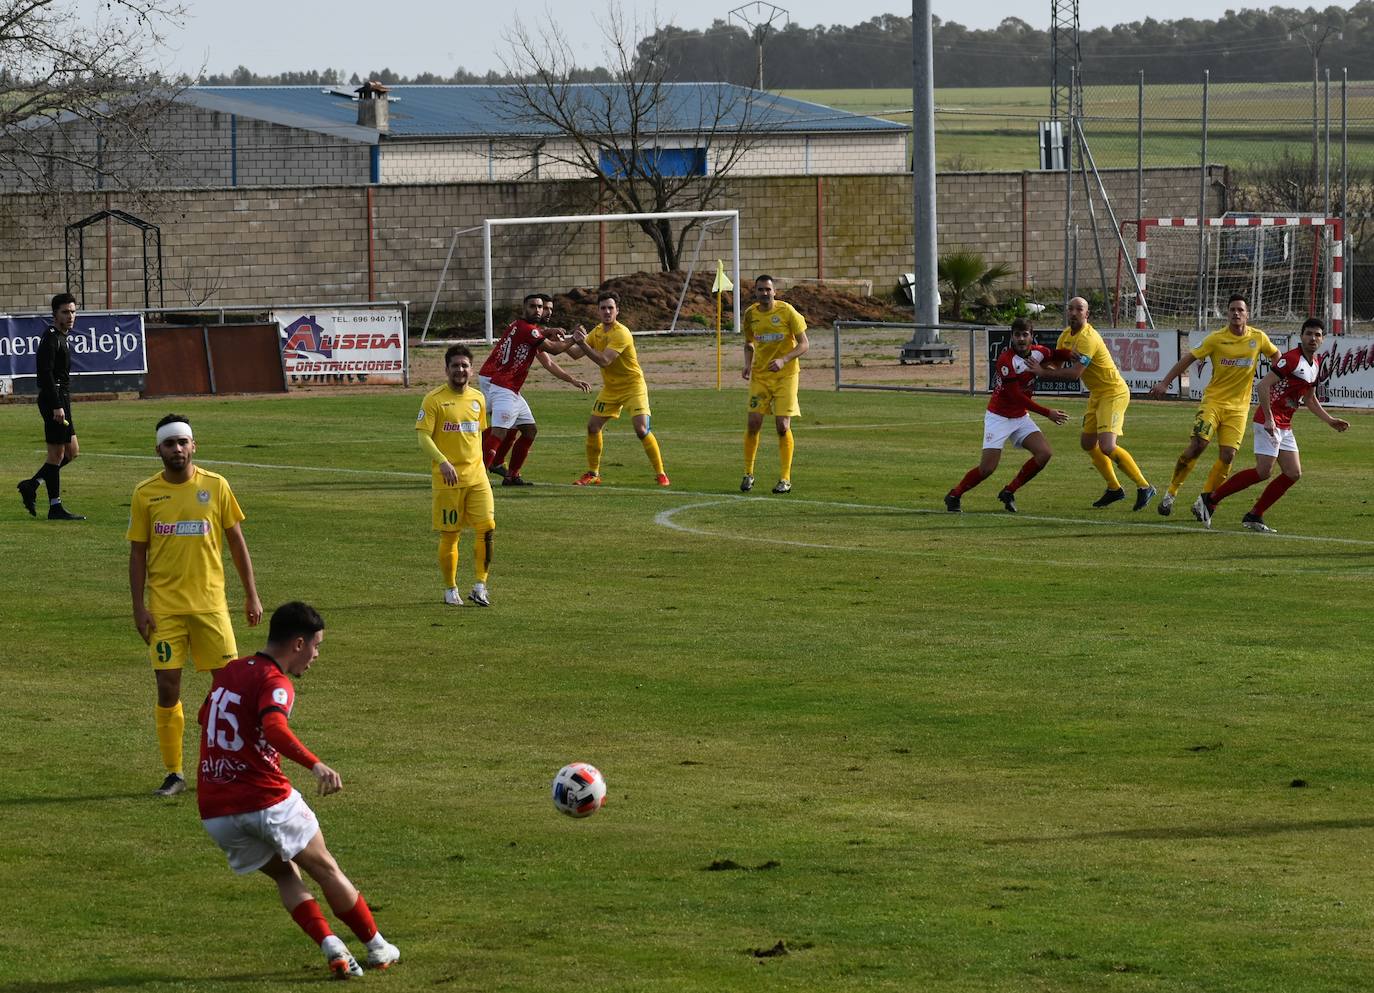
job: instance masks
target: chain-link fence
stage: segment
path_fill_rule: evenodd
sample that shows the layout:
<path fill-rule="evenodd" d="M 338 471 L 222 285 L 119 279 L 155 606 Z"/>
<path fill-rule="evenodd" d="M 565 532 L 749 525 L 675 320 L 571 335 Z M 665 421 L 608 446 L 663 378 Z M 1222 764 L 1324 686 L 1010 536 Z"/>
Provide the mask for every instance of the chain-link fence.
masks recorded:
<path fill-rule="evenodd" d="M 1081 134 L 1082 141 L 1072 143 L 1072 188 L 1066 201 L 1069 247 L 1065 263 L 1065 286 L 1094 300 L 1096 313 L 1113 313 L 1117 324 L 1134 324 L 1137 218 L 1266 215 L 1341 218 L 1344 222 L 1344 316 L 1347 330 L 1374 331 L 1374 82 L 1346 82 L 1340 69 L 1320 71 L 1316 82 L 1236 82 L 1200 66 L 1194 83 L 1150 83 L 1148 67 L 1135 85 L 1081 85 L 1075 107 L 1076 122 L 1065 122 L 1066 137 Z M 1038 124 L 1048 116 L 1049 88 L 942 91 L 937 109 L 937 145 L 940 169 L 1037 169 Z M 1190 228 L 1191 248 L 1179 238 L 1173 268 L 1190 264 L 1204 302 L 1217 294 L 1204 277 L 1228 256 L 1241 252 L 1214 229 Z M 1185 204 L 1151 189 L 1146 170 L 1166 166 L 1199 168 L 1197 196 Z M 1299 256 L 1284 253 L 1296 244 L 1291 237 L 1254 250 L 1280 268 L 1302 265 L 1325 276 L 1330 261 L 1311 262 L 1311 249 L 1303 245 Z M 1106 196 L 1097 170 L 1142 170 L 1133 195 L 1115 182 L 1113 196 Z M 1206 302 L 1170 321 L 1211 323 L 1217 316 Z M 1301 322 L 1306 301 L 1273 319 Z M 1330 291 L 1316 313 L 1330 314 Z"/>

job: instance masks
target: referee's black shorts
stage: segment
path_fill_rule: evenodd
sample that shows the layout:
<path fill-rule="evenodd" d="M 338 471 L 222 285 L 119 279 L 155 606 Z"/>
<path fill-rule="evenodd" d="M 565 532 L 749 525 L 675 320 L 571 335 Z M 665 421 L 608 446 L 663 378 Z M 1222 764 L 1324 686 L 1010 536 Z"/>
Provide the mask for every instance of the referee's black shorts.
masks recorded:
<path fill-rule="evenodd" d="M 54 408 L 39 404 L 39 411 L 43 420 L 45 443 L 50 444 L 60 444 L 64 445 L 70 442 L 75 435 L 75 431 L 72 411 L 69 400 L 62 406 L 66 417 L 66 423 L 54 422 L 52 415 Z"/>

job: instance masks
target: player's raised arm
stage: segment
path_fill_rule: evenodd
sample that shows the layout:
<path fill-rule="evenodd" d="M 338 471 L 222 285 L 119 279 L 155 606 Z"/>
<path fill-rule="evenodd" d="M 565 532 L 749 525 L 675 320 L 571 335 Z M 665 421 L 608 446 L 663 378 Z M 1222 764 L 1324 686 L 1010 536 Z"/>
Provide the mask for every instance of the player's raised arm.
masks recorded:
<path fill-rule="evenodd" d="M 1148 395 L 1153 399 L 1164 399 L 1167 395 L 1167 391 L 1171 383 L 1181 375 L 1196 359 L 1192 352 L 1188 351 L 1167 371 L 1163 377 L 1150 388 Z"/>
<path fill-rule="evenodd" d="M 1338 432 L 1345 432 L 1350 426 L 1348 421 L 1330 415 L 1317 398 L 1315 390 L 1307 392 L 1304 398 L 1304 405 L 1316 416 Z"/>
<path fill-rule="evenodd" d="M 590 383 L 576 378 L 567 372 L 555 361 L 542 350 L 537 353 L 537 358 L 547 371 L 560 380 L 573 386 L 583 392 L 590 392 L 592 388 Z"/>
<path fill-rule="evenodd" d="M 771 361 L 768 368 L 772 372 L 779 372 L 790 362 L 799 358 L 809 350 L 809 340 L 804 329 L 795 332 L 796 343 L 794 347 L 783 355 Z"/>
<path fill-rule="evenodd" d="M 1076 353 L 1063 367 L 1057 368 L 1044 365 L 1036 355 L 1032 354 L 1026 360 L 1027 365 L 1037 378 L 1056 381 L 1081 381 L 1086 364 Z"/>

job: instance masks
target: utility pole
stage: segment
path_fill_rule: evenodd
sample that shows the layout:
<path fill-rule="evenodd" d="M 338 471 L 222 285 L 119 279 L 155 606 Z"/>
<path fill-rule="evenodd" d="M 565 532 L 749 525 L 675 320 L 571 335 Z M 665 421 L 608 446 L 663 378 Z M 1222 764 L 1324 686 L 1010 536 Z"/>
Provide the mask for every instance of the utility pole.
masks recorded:
<path fill-rule="evenodd" d="M 938 321 L 937 233 L 934 122 L 933 42 L 930 0 L 913 0 L 912 25 L 913 49 L 913 133 L 912 137 L 913 197 L 913 235 L 915 282 L 913 289 L 915 320 L 918 325 L 935 325 Z M 934 334 L 924 336 L 919 329 L 912 342 L 913 346 L 938 340 Z"/>
<path fill-rule="evenodd" d="M 1304 42 L 1312 59 L 1312 119 L 1311 142 L 1311 183 L 1315 187 L 1317 179 L 1319 141 L 1318 136 L 1318 119 L 1319 56 L 1324 43 L 1334 34 L 1336 40 L 1343 40 L 1343 32 L 1334 24 L 1311 23 L 1295 28 L 1293 32 Z"/>
<path fill-rule="evenodd" d="M 1060 124 L 1065 176 L 1063 301 L 1066 309 L 1069 300 L 1076 292 L 1075 244 L 1073 220 L 1073 152 L 1078 146 L 1076 133 L 1075 108 L 1081 107 L 1081 75 L 1080 22 L 1078 0 L 1051 0 L 1051 92 L 1050 115 L 1053 122 Z M 1051 152 L 1050 161 L 1055 161 Z"/>
<path fill-rule="evenodd" d="M 1075 69 L 1081 65 L 1079 0 L 1051 0 L 1051 88 L 1050 119 L 1063 122 L 1065 135 L 1069 134 L 1074 103 L 1073 78 Z M 1066 161 L 1065 168 L 1072 168 Z"/>
<path fill-rule="evenodd" d="M 729 11 L 729 17 L 738 20 L 748 27 L 756 47 L 757 59 L 757 76 L 756 89 L 764 90 L 764 62 L 763 47 L 774 22 L 780 18 L 784 19 L 784 24 L 790 23 L 790 16 L 788 11 L 764 0 L 754 0 Z"/>

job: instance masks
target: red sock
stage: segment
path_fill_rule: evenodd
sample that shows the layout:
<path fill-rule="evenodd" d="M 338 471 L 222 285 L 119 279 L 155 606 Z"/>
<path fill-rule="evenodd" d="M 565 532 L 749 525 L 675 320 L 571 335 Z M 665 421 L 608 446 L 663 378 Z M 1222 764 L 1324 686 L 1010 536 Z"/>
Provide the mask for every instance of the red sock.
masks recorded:
<path fill-rule="evenodd" d="M 496 447 L 493 464 L 501 464 L 505 462 L 507 455 L 510 451 L 516 439 L 516 434 L 513 430 L 507 432 Z"/>
<path fill-rule="evenodd" d="M 984 478 L 981 474 L 979 467 L 975 467 L 966 474 L 951 492 L 956 496 L 961 496 L 969 490 L 977 486 Z"/>
<path fill-rule="evenodd" d="M 483 443 L 482 441 L 484 465 L 489 468 L 496 463 L 496 454 L 502 439 L 497 438 L 489 429 L 483 433 Z"/>
<path fill-rule="evenodd" d="M 1260 481 L 1260 477 L 1256 469 L 1250 468 L 1235 474 L 1228 478 L 1211 496 L 1211 502 L 1214 506 L 1226 497 L 1246 488 Z"/>
<path fill-rule="evenodd" d="M 1010 492 L 1015 492 L 1022 486 L 1041 471 L 1042 467 L 1033 456 L 1023 465 L 1017 475 L 1006 488 Z"/>
<path fill-rule="evenodd" d="M 378 932 L 371 912 L 360 891 L 353 907 L 347 910 L 332 908 L 336 914 L 353 932 L 362 942 L 370 941 Z"/>
<path fill-rule="evenodd" d="M 513 446 L 508 467 L 511 475 L 518 474 L 528 454 L 534 439 L 528 436 L 521 434 Z"/>
<path fill-rule="evenodd" d="M 312 898 L 308 898 L 299 904 L 290 912 L 292 917 L 298 925 L 316 944 L 320 944 L 333 933 L 316 900 Z"/>
<path fill-rule="evenodd" d="M 1281 474 L 1269 483 L 1252 509 L 1250 513 L 1260 517 L 1297 481 L 1286 474 Z"/>

